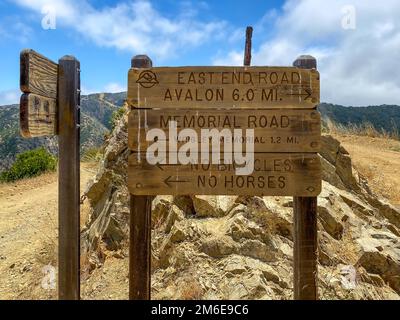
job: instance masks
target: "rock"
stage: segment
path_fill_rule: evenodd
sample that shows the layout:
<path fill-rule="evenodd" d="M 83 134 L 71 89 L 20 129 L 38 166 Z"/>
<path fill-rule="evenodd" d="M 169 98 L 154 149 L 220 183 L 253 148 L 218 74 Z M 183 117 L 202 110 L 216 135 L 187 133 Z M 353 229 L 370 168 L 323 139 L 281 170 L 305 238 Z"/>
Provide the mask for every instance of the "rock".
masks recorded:
<path fill-rule="evenodd" d="M 193 196 L 192 198 L 195 211 L 198 217 L 220 217 L 228 214 L 233 207 L 237 205 L 236 200 L 238 196 Z"/>
<path fill-rule="evenodd" d="M 169 238 L 172 243 L 179 242 L 185 240 L 186 236 L 183 225 L 177 223 L 172 227 Z"/>
<path fill-rule="evenodd" d="M 367 272 L 378 275 L 394 289 L 398 293 L 400 293 L 400 250 L 399 248 L 379 250 L 377 248 L 381 247 L 381 242 L 375 239 L 369 238 L 358 239 L 362 249 L 362 254 L 357 263 L 357 265 L 362 266 Z"/>
<path fill-rule="evenodd" d="M 322 180 L 323 180 L 338 188 L 343 189 L 345 189 L 345 186 L 340 178 L 337 173 L 336 170 L 335 166 L 333 165 L 328 161 L 324 158 L 320 156 L 321 165 L 322 169 Z"/>
<path fill-rule="evenodd" d="M 195 210 L 192 198 L 189 196 L 175 196 L 173 201 L 176 206 L 182 210 L 185 214 L 186 215 L 193 215 L 195 214 Z"/>
<path fill-rule="evenodd" d="M 165 227 L 164 231 L 167 233 L 169 233 L 170 232 L 172 227 L 176 221 L 182 221 L 185 217 L 184 213 L 179 207 L 174 204 L 170 207 L 169 213 L 166 219 L 165 223 Z"/>
<path fill-rule="evenodd" d="M 241 245 L 238 252 L 243 255 L 246 256 L 254 258 L 259 259 L 262 261 L 269 262 L 275 261 L 278 259 L 277 248 L 272 248 L 264 243 L 258 240 L 245 240 Z"/>
<path fill-rule="evenodd" d="M 318 217 L 323 226 L 324 229 L 334 238 L 338 240 L 342 239 L 343 231 L 343 227 L 342 223 L 336 220 L 334 216 L 334 214 L 331 209 L 320 205 L 318 207 Z"/>
<path fill-rule="evenodd" d="M 334 138 L 330 135 L 322 135 L 321 138 L 321 145 L 320 152 L 321 156 L 333 165 L 337 164 L 336 163 L 337 155 L 339 152 L 340 142 L 336 139 Z"/>
<path fill-rule="evenodd" d="M 221 237 L 212 237 L 204 240 L 203 244 L 202 242 L 201 250 L 208 255 L 214 258 L 220 258 L 229 255 L 237 251 L 237 246 L 229 237 L 223 236 Z"/>
<path fill-rule="evenodd" d="M 153 199 L 152 204 L 152 211 L 151 216 L 152 224 L 152 228 L 159 228 L 165 221 L 170 212 L 170 209 L 172 205 L 173 197 L 171 196 L 157 196 Z"/>

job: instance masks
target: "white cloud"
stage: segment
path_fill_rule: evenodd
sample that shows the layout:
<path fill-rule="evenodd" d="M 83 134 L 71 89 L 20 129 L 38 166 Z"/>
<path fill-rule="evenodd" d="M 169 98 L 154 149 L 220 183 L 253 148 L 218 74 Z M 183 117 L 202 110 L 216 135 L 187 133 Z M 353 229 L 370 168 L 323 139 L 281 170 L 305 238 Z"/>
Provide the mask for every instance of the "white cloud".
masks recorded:
<path fill-rule="evenodd" d="M 117 93 L 126 91 L 126 86 L 124 86 L 118 83 L 110 83 L 106 85 L 103 91 L 107 93 Z"/>
<path fill-rule="evenodd" d="M 291 65 L 294 59 L 301 54 L 310 54 L 316 57 L 318 61 L 318 66 L 321 76 L 321 100 L 345 105 L 400 104 L 400 72 L 398 72 L 400 45 L 400 24 L 398 17 L 400 10 L 400 1 L 386 0 L 384 4 L 375 1 L 353 0 L 320 1 L 316 0 L 289 0 L 285 4 L 281 13 L 266 15 L 274 20 L 274 36 L 253 50 L 252 65 Z M 347 5 L 353 5 L 356 13 L 356 25 L 354 30 L 341 28 L 344 15 L 342 8 Z M 215 58 L 215 64 L 242 65 L 242 49 L 225 54 L 224 60 L 219 56 Z"/>
<path fill-rule="evenodd" d="M 14 0 L 17 4 L 35 11 L 40 14 L 44 6 L 53 7 L 56 14 L 57 26 L 62 25 L 71 27 L 100 46 L 116 48 L 122 50 L 127 50 L 133 53 L 145 53 L 160 59 L 171 57 L 184 50 L 200 46 L 209 40 L 221 38 L 229 32 L 227 23 L 223 21 L 204 21 L 198 16 L 197 8 L 193 3 L 187 2 L 173 18 L 169 18 L 157 11 L 149 1 L 141 0 L 126 2 L 121 2 L 111 7 L 105 7 L 101 9 L 97 9 L 91 6 L 88 1 L 83 0 L 78 2 L 70 0 Z M 204 4 L 195 5 L 201 8 Z"/>
<path fill-rule="evenodd" d="M 0 106 L 3 105 L 19 104 L 19 101 L 21 93 L 19 89 L 12 89 L 10 90 L 0 91 Z"/>

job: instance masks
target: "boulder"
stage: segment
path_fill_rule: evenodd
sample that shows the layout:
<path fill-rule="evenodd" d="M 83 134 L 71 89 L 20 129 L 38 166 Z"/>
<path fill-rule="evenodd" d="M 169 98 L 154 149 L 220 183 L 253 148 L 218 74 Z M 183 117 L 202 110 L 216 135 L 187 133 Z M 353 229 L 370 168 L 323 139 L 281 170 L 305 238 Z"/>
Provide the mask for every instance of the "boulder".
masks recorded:
<path fill-rule="evenodd" d="M 234 207 L 238 204 L 236 202 L 237 196 L 204 196 L 198 195 L 200 196 L 193 196 L 192 198 L 196 216 L 201 217 L 219 217 L 227 215 L 233 207 Z"/>

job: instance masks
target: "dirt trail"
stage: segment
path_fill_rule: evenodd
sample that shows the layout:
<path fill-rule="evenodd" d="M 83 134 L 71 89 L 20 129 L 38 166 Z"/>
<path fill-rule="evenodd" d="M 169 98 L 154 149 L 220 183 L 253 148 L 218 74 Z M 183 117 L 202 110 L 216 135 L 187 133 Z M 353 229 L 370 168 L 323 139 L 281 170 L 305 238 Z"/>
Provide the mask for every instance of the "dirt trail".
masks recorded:
<path fill-rule="evenodd" d="M 52 173 L 8 184 L 0 184 L 0 299 L 47 299 L 56 297 L 56 290 L 44 290 L 41 285 L 44 274 L 42 268 L 47 265 L 56 266 L 57 260 L 57 233 L 58 228 L 57 211 L 58 185 L 56 173 Z M 95 173 L 93 166 L 85 163 L 81 167 L 81 191 L 85 187 L 86 183 Z"/>
<path fill-rule="evenodd" d="M 376 194 L 389 200 L 392 204 L 400 207 L 400 141 L 388 139 L 349 135 L 335 136 L 342 144 L 350 154 L 354 166 L 363 176 L 367 178 L 370 187 Z"/>

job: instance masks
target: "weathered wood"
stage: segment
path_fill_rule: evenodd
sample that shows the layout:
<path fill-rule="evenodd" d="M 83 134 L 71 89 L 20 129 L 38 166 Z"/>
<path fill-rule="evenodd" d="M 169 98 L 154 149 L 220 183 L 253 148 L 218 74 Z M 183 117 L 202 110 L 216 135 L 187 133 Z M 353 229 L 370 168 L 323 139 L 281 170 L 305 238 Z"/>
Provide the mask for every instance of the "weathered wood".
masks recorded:
<path fill-rule="evenodd" d="M 23 50 L 20 55 L 20 88 L 23 93 L 31 93 L 43 96 L 48 98 L 57 99 L 58 68 L 57 64 L 36 52 L 32 50 Z"/>
<path fill-rule="evenodd" d="M 319 152 L 321 131 L 320 124 L 320 114 L 314 110 L 211 110 L 203 111 L 182 109 L 178 110 L 162 110 L 134 109 L 129 113 L 128 128 L 128 138 L 130 150 L 145 152 L 154 141 L 146 141 L 146 135 L 150 129 L 162 129 L 166 135 L 165 140 L 159 137 L 158 142 L 166 140 L 167 148 L 170 139 L 169 120 L 176 121 L 178 134 L 181 130 L 188 128 L 195 130 L 198 138 L 190 141 L 198 143 L 198 149 L 200 153 L 201 135 L 201 129 L 229 129 L 233 137 L 234 129 L 242 129 L 243 139 L 246 135 L 246 129 L 254 129 L 254 152 Z M 227 146 L 233 148 L 234 139 L 224 140 L 221 144 L 221 151 Z M 178 136 L 174 134 L 174 139 L 178 144 L 178 148 L 187 142 L 178 142 Z M 242 140 L 243 150 L 248 139 Z"/>
<path fill-rule="evenodd" d="M 20 132 L 23 137 L 27 138 L 51 135 L 57 135 L 58 131 L 57 125 L 58 121 L 57 108 L 57 104 L 55 99 L 43 97 L 39 95 L 31 94 L 22 94 L 20 101 Z"/>
<path fill-rule="evenodd" d="M 224 164 L 223 160 L 218 164 L 201 164 L 197 165 L 191 164 L 184 165 L 180 164 L 161 164 L 153 165 L 148 163 L 145 153 L 134 153 L 129 157 L 128 178 L 128 187 L 131 194 L 144 195 L 191 195 L 198 194 L 211 195 L 248 195 L 271 196 L 310 196 L 319 195 L 321 188 L 321 166 L 318 154 L 274 153 L 254 153 L 254 172 L 249 175 L 237 175 L 235 169 L 240 166 L 229 164 Z M 216 155 L 209 155 L 211 159 Z"/>
<path fill-rule="evenodd" d="M 293 257 L 294 261 L 294 298 L 297 300 L 317 300 L 317 212 L 317 197 L 294 197 L 293 207 L 294 209 L 294 253 Z"/>
<path fill-rule="evenodd" d="M 78 60 L 71 56 L 65 56 L 59 60 L 59 90 L 58 94 L 59 110 L 59 262 L 58 286 L 59 292 L 59 299 L 66 300 L 78 300 L 80 297 L 80 153 L 79 155 L 80 119 L 80 64 Z"/>
<path fill-rule="evenodd" d="M 244 66 L 250 66 L 251 64 L 251 58 L 252 42 L 252 38 L 253 28 L 250 26 L 249 25 L 246 29 L 246 38 L 245 45 L 244 62 Z"/>
<path fill-rule="evenodd" d="M 129 258 L 129 296 L 130 300 L 150 300 L 151 284 L 151 207 L 152 197 L 146 196 L 140 196 L 130 195 L 130 235 Z"/>
<path fill-rule="evenodd" d="M 151 284 L 151 207 L 152 197 L 147 195 L 141 196 L 130 194 L 130 232 L 129 255 L 129 296 L 130 300 L 150 300 Z M 137 55 L 132 58 L 131 63 L 131 68 L 148 68 L 152 67 L 152 61 L 147 55 Z"/>
<path fill-rule="evenodd" d="M 127 100 L 132 108 L 159 108 L 166 109 L 189 108 L 193 109 L 202 108 L 216 109 L 221 108 L 233 109 L 244 108 L 250 109 L 287 108 L 291 109 L 298 108 L 314 108 L 319 102 L 319 71 L 287 67 L 211 67 L 164 67 L 144 69 L 131 68 L 128 75 L 128 91 Z"/>
<path fill-rule="evenodd" d="M 318 297 L 317 288 L 318 290 L 317 281 L 318 277 L 317 272 L 317 250 L 318 246 L 317 237 L 317 197 L 294 197 L 293 205 L 294 217 L 294 299 L 299 300 L 316 300 Z M 312 68 L 317 69 L 317 62 L 315 58 L 311 56 L 301 56 L 292 64 L 296 67 L 310 69 Z"/>

